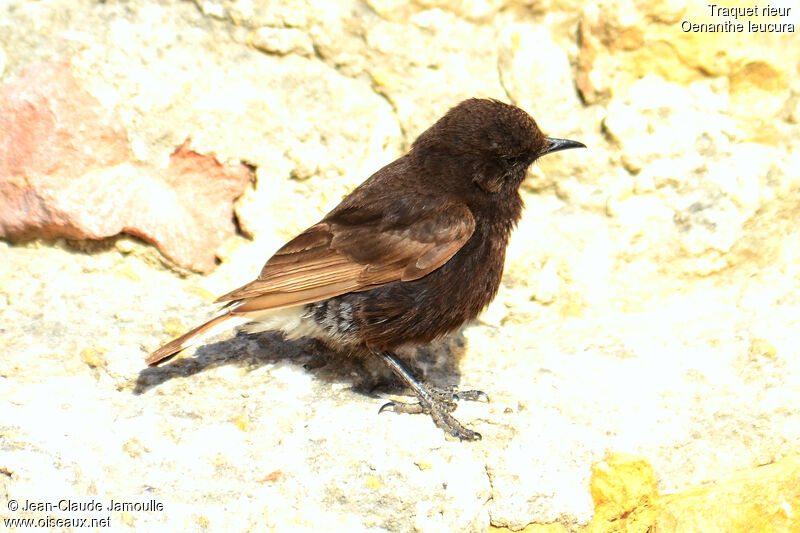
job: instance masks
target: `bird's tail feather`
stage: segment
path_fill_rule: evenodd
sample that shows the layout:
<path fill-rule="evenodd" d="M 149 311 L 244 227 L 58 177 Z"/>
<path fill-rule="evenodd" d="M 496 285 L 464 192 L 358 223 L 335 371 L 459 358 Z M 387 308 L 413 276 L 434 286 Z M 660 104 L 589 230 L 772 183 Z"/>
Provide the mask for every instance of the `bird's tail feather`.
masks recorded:
<path fill-rule="evenodd" d="M 229 313 L 224 313 L 193 329 L 168 343 L 151 353 L 145 360 L 148 365 L 153 366 L 157 365 L 167 358 L 196 343 L 204 338 L 215 334 L 224 329 L 228 329 L 249 321 L 246 317 Z"/>

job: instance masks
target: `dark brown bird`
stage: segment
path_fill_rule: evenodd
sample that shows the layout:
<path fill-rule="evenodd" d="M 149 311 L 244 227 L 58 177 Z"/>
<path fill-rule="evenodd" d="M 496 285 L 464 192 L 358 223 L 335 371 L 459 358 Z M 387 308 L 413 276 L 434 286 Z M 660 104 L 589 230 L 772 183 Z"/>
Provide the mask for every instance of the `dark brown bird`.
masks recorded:
<path fill-rule="evenodd" d="M 374 355 L 382 359 L 419 400 L 417 404 L 390 403 L 383 406 L 399 412 L 428 412 L 440 428 L 461 439 L 479 439 L 481 435 L 462 426 L 451 414 L 458 399 L 485 399 L 483 392 L 430 387 L 418 382 L 395 352 L 399 346 L 425 344 L 452 331 L 474 318 L 492 301 L 499 289 L 509 235 L 521 216 L 523 203 L 518 190 L 529 167 L 537 158 L 556 151 L 585 146 L 580 142 L 546 137 L 527 113 L 516 107 L 495 100 L 469 99 L 457 105 L 415 140 L 409 152 L 372 175 L 320 221 L 287 243 L 268 260 L 257 279 L 217 299 L 228 304 L 225 312 L 153 352 L 145 361 L 152 366 L 218 330 L 252 322 L 250 330 L 283 330 L 290 339 L 305 336 L 320 339 L 336 350 Z"/>

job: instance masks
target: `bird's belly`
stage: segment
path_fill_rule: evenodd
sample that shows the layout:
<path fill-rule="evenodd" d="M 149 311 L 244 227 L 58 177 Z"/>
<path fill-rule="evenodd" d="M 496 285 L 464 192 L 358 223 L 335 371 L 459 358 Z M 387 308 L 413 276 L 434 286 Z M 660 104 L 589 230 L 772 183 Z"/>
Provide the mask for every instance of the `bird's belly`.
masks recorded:
<path fill-rule="evenodd" d="M 361 343 L 374 350 L 390 350 L 403 344 L 424 344 L 455 330 L 466 322 L 475 318 L 492 300 L 496 294 L 502 277 L 505 244 L 483 240 L 482 246 L 466 246 L 440 268 L 417 280 L 391 283 L 371 290 L 346 294 L 307 306 L 309 316 L 330 336 L 332 345 Z"/>

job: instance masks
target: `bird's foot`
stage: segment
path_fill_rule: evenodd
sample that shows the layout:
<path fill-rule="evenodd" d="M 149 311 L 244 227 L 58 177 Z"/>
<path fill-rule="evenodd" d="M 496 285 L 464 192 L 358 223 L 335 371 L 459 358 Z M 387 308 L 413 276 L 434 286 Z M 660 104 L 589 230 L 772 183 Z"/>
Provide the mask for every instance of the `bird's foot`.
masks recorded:
<path fill-rule="evenodd" d="M 447 387 L 443 388 L 429 387 L 418 381 L 403 362 L 392 353 L 386 352 L 374 352 L 392 371 L 400 380 L 412 390 L 418 399 L 417 403 L 390 402 L 382 406 L 379 412 L 386 410 L 392 410 L 399 413 L 425 413 L 429 414 L 437 426 L 449 434 L 462 440 L 481 440 L 481 434 L 466 428 L 450 414 L 457 406 L 457 401 L 461 399 L 468 400 L 482 400 L 489 401 L 488 396 L 481 391 L 475 390 L 460 391 L 455 387 Z"/>
<path fill-rule="evenodd" d="M 379 412 L 389 410 L 399 413 L 406 413 L 417 414 L 422 413 L 429 414 L 437 425 L 447 433 L 462 440 L 478 440 L 482 438 L 480 434 L 465 427 L 450 414 L 456 409 L 458 400 L 474 401 L 478 400 L 489 402 L 489 397 L 483 391 L 475 390 L 460 391 L 454 386 L 441 388 L 428 386 L 423 387 L 429 395 L 418 395 L 418 402 L 410 403 L 391 401 L 382 406 Z"/>

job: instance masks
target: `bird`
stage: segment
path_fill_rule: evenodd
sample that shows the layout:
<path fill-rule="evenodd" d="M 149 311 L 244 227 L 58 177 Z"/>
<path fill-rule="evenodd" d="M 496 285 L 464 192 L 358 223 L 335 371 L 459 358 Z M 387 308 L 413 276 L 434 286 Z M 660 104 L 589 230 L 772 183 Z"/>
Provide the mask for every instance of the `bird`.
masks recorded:
<path fill-rule="evenodd" d="M 408 152 L 371 175 L 319 221 L 289 241 L 268 259 L 256 279 L 216 299 L 225 305 L 217 316 L 150 353 L 145 362 L 154 367 L 189 346 L 227 329 L 245 325 L 248 331 L 280 330 L 289 340 L 308 336 L 324 343 L 337 352 L 379 358 L 416 397 L 416 403 L 390 402 L 380 408 L 401 413 L 427 413 L 445 433 L 461 440 L 480 440 L 481 434 L 461 424 L 452 414 L 459 400 L 489 400 L 483 391 L 431 386 L 417 379 L 398 348 L 425 345 L 453 331 L 477 317 L 498 293 L 510 234 L 522 216 L 523 202 L 519 190 L 530 166 L 542 155 L 585 146 L 582 142 L 545 136 L 527 111 L 495 99 L 471 98 L 457 104 L 414 140 Z"/>

